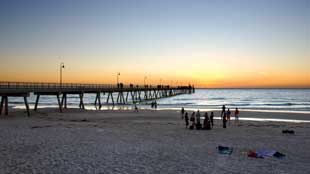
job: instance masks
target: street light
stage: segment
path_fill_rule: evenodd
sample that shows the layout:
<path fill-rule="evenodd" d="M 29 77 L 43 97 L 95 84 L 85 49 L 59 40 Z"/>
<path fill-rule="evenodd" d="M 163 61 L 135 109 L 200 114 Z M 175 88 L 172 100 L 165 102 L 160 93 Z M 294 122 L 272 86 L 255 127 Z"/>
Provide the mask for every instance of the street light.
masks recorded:
<path fill-rule="evenodd" d="M 119 84 L 119 80 L 120 72 L 117 72 L 117 84 Z"/>
<path fill-rule="evenodd" d="M 146 82 L 147 76 L 145 76 L 144 79 L 144 86 L 146 86 Z"/>
<path fill-rule="evenodd" d="M 62 86 L 62 71 L 65 67 L 64 63 L 62 61 L 60 64 L 60 86 Z"/>

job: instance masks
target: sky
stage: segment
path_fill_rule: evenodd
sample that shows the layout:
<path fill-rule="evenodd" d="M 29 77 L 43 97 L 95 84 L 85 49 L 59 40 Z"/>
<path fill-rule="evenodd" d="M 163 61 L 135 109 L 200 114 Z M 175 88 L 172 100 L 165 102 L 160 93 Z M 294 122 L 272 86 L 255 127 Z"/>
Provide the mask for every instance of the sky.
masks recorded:
<path fill-rule="evenodd" d="M 96 83 L 115 84 L 120 71 L 119 81 L 127 84 L 131 83 L 136 84 L 158 84 L 183 85 L 194 84 L 198 87 L 217 88 L 260 87 L 310 87 L 310 0 L 304 0 L 47 0 L 0 0 L 0 81 L 53 82 L 59 82 L 60 76 L 60 63 L 64 62 L 63 77 L 63 83 Z"/>

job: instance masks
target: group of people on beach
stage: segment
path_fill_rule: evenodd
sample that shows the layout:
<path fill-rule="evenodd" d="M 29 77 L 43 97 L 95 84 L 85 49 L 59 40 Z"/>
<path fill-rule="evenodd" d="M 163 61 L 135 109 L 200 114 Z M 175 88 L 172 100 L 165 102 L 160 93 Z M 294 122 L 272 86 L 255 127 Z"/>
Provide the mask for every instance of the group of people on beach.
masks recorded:
<path fill-rule="evenodd" d="M 214 124 L 214 114 L 212 111 L 209 118 L 209 116 L 207 112 L 205 112 L 204 116 L 204 120 L 202 125 L 201 122 L 201 114 L 199 110 L 196 112 L 192 112 L 192 113 L 189 119 L 188 112 L 185 112 L 184 107 L 182 107 L 181 112 L 181 118 L 185 120 L 186 128 L 192 129 L 196 128 L 198 130 L 202 129 L 203 130 L 209 130 L 213 128 Z M 191 121 L 191 125 L 190 123 Z"/>
<path fill-rule="evenodd" d="M 223 128 L 226 128 L 226 125 L 227 121 L 229 125 L 230 124 L 230 120 L 232 113 L 228 107 L 226 112 L 226 107 L 224 104 L 222 107 L 221 115 L 221 119 L 223 122 Z M 234 117 L 235 115 L 235 121 L 239 121 L 239 109 L 237 108 L 235 108 Z"/>
<path fill-rule="evenodd" d="M 186 121 L 185 122 L 186 128 L 192 129 L 196 128 L 198 130 L 202 129 L 205 130 L 209 130 L 213 128 L 214 126 L 214 114 L 212 111 L 210 114 L 210 118 L 207 111 L 204 114 L 204 120 L 202 125 L 201 122 L 201 114 L 199 110 L 197 112 L 193 111 L 190 117 L 189 116 L 187 111 L 186 113 L 184 107 L 182 107 L 181 110 L 181 119 Z M 232 113 L 228 107 L 227 111 L 226 112 L 226 107 L 224 104 L 222 107 L 221 118 L 222 122 L 223 120 L 223 128 L 226 128 L 226 125 L 227 121 L 230 125 L 230 118 Z M 234 114 L 236 122 L 237 121 L 239 120 L 239 112 L 238 108 L 236 108 Z"/>

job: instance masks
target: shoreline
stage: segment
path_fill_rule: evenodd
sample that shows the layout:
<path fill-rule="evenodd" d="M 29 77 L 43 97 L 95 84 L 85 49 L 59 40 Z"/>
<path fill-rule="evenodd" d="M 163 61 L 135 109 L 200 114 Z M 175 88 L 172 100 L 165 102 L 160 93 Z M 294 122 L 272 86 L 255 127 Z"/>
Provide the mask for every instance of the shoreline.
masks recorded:
<path fill-rule="evenodd" d="M 239 119 L 245 121 L 262 121 L 281 122 L 310 123 L 310 114 L 306 113 L 290 112 L 280 112 L 249 110 L 244 110 L 240 109 Z M 69 108 L 64 110 L 63 113 L 108 113 L 118 112 L 127 113 L 131 113 L 135 111 L 130 107 L 125 107 L 126 109 L 119 107 L 109 107 L 109 108 L 99 110 L 93 109 L 88 109 L 82 110 L 78 108 Z M 160 112 L 173 114 L 174 113 L 180 113 L 180 109 L 159 108 L 155 110 L 147 108 L 143 108 L 138 110 L 141 112 Z M 50 107 L 52 108 L 41 108 L 39 107 L 37 112 L 32 110 L 31 109 L 31 114 L 42 113 L 59 113 L 58 108 Z M 215 116 L 214 119 L 220 119 L 219 115 L 221 111 L 220 109 L 213 110 L 215 109 L 199 109 L 202 114 L 207 111 L 210 115 L 210 112 L 214 112 Z M 16 113 L 25 112 L 25 110 L 21 108 L 15 108 L 11 107 L 9 113 L 9 117 L 11 113 Z M 198 109 L 184 108 L 190 115 L 192 111 L 197 111 Z M 234 111 L 232 111 L 231 121 L 234 121 L 234 114 L 233 116 Z M 17 114 L 12 114 L 15 115 Z"/>
<path fill-rule="evenodd" d="M 262 112 L 283 113 L 291 113 L 310 114 L 310 110 L 291 110 L 283 109 L 275 108 L 277 109 L 261 108 L 247 108 L 237 107 L 240 109 L 244 111 L 255 112 Z M 103 104 L 101 110 L 110 110 L 110 108 L 120 109 L 124 109 L 125 108 L 128 110 L 134 108 L 134 104 L 117 105 L 107 104 L 109 105 Z M 186 109 L 191 111 L 195 111 L 199 109 L 201 111 L 221 111 L 221 109 L 219 108 L 208 108 L 207 106 L 201 105 L 202 106 L 197 105 L 197 106 L 182 106 Z M 172 106 L 174 107 L 162 105 L 159 104 L 157 110 L 180 110 L 181 106 Z M 49 109 L 58 108 L 58 105 L 54 105 L 50 104 L 46 105 L 42 104 L 38 106 L 38 108 L 45 109 Z M 150 107 L 150 103 L 141 103 L 136 105 L 142 109 L 147 109 L 145 110 L 151 109 Z M 92 104 L 85 104 L 85 109 L 90 110 L 99 110 Z M 25 109 L 25 108 L 24 104 L 20 104 L 13 106 L 9 106 L 10 108 L 17 109 Z M 73 109 L 75 109 L 79 107 L 75 105 L 74 105 L 69 105 L 68 108 Z M 29 104 L 30 108 L 34 108 L 34 104 Z M 230 107 L 230 109 L 234 109 L 236 107 Z"/>

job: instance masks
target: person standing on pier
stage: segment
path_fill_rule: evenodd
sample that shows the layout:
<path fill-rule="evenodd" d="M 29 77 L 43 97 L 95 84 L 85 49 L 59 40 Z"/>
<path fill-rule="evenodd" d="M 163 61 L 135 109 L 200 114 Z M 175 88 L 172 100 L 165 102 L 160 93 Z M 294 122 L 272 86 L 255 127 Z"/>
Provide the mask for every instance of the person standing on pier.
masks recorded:
<path fill-rule="evenodd" d="M 225 114 L 225 105 L 222 106 L 221 119 L 223 119 L 223 115 Z"/>

